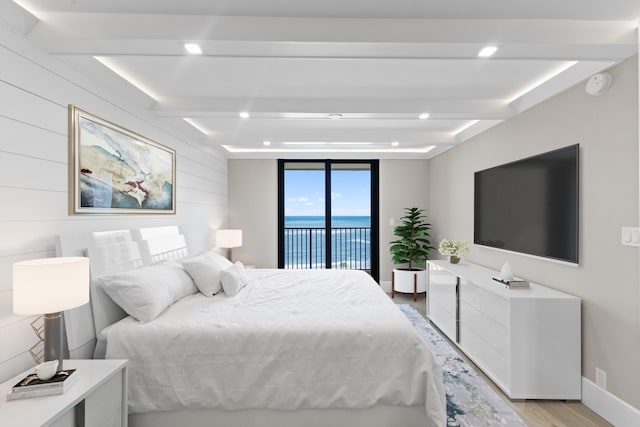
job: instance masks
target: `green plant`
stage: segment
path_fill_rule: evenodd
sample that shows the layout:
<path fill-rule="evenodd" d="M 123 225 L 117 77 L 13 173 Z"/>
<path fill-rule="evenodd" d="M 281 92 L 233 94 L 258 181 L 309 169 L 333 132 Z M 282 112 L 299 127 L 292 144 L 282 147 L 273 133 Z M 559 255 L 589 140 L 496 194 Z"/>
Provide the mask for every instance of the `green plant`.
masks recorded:
<path fill-rule="evenodd" d="M 423 209 L 414 207 L 410 208 L 405 208 L 405 215 L 400 219 L 401 225 L 396 226 L 394 230 L 394 235 L 400 238 L 391 242 L 390 251 L 392 255 L 392 262 L 395 264 L 408 264 L 410 271 L 418 269 L 413 265 L 423 264 L 428 258 L 428 252 L 434 248 L 431 245 L 429 232 L 431 225 L 426 220 Z"/>
<path fill-rule="evenodd" d="M 454 241 L 450 241 L 444 238 L 439 245 L 439 252 L 443 255 L 455 256 L 460 257 L 464 256 L 468 251 L 468 242 L 465 240 Z"/>

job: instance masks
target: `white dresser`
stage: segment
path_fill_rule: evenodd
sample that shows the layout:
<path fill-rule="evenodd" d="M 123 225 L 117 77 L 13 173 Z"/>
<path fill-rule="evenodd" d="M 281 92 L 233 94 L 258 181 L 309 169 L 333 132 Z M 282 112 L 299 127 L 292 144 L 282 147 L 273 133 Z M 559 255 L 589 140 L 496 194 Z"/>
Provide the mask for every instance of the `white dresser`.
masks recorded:
<path fill-rule="evenodd" d="M 472 360 L 512 399 L 556 399 L 581 400 L 581 302 L 579 298 L 539 285 L 531 283 L 529 288 L 509 289 L 491 278 L 499 275 L 497 271 L 464 261 L 458 264 L 452 264 L 447 261 L 428 261 L 427 315 L 432 322 Z"/>

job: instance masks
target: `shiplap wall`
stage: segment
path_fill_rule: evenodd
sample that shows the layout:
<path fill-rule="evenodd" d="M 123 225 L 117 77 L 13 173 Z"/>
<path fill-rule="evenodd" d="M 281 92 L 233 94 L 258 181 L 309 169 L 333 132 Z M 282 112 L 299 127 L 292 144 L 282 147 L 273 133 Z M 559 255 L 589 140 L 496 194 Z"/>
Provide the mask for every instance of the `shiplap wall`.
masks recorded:
<path fill-rule="evenodd" d="M 54 236 L 63 233 L 111 230 L 177 224 L 185 235 L 192 250 L 209 249 L 212 230 L 227 221 L 227 164 L 224 155 L 202 151 L 185 130 L 159 122 L 143 108 L 98 86 L 57 59 L 39 50 L 22 35 L 0 21 L 0 382 L 35 364 L 27 351 L 37 340 L 29 324 L 35 317 L 15 316 L 12 311 L 12 264 L 21 260 L 55 256 Z M 176 150 L 177 175 L 176 181 L 177 215 L 73 216 L 68 214 L 68 104 L 72 104 Z"/>

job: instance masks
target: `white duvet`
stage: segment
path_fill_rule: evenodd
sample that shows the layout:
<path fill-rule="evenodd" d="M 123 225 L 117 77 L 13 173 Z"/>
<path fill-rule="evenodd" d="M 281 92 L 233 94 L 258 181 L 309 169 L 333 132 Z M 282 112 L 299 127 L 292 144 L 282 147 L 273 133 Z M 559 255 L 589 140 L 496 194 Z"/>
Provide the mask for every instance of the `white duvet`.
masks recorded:
<path fill-rule="evenodd" d="M 107 358 L 129 359 L 129 412 L 145 412 L 190 408 L 243 409 L 265 408 L 287 410 L 303 408 L 365 408 L 374 405 L 424 405 L 428 416 L 425 425 L 445 426 L 445 412 L 441 368 L 404 315 L 365 272 L 350 270 L 276 270 L 248 269 L 250 283 L 233 298 L 220 294 L 210 298 L 198 293 L 186 297 L 171 306 L 155 320 L 143 324 L 129 317 L 111 326 L 107 332 Z"/>

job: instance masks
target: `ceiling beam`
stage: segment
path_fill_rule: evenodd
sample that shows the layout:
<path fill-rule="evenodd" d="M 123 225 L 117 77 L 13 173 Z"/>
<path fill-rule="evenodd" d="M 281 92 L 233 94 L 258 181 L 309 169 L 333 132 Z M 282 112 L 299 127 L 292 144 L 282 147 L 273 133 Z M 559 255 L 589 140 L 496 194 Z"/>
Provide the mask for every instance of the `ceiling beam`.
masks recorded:
<path fill-rule="evenodd" d="M 144 25 L 140 25 L 141 15 L 135 14 L 44 13 L 40 23 L 34 30 L 34 36 L 41 35 L 58 38 L 157 40 L 203 40 L 254 41 L 258 40 L 306 42 L 383 42 L 406 43 L 414 42 L 435 43 L 475 43 L 479 40 L 502 42 L 574 43 L 598 44 L 605 40 L 612 44 L 635 44 L 633 33 L 638 21 L 601 21 L 510 19 L 366 19 L 251 17 L 188 15 L 143 15 Z"/>
<path fill-rule="evenodd" d="M 159 117 L 237 117 L 239 111 L 250 111 L 253 118 L 293 118 L 287 113 L 327 114 L 331 113 L 356 114 L 358 118 L 368 119 L 367 114 L 382 118 L 397 119 L 416 119 L 416 113 L 426 111 L 431 113 L 430 119 L 505 119 L 513 116 L 515 112 L 504 100 L 436 99 L 405 99 L 377 99 L 373 98 L 363 99 L 301 99 L 295 98 L 289 99 L 261 98 L 248 101 L 244 98 L 192 97 L 185 98 L 163 98 L 150 110 Z"/>
<path fill-rule="evenodd" d="M 54 54 L 85 55 L 185 55 L 183 43 L 189 41 L 201 43 L 205 55 L 220 56 L 278 57 L 421 58 L 473 58 L 484 44 L 493 43 L 503 46 L 495 58 L 608 59 L 623 59 L 635 53 L 637 21 L 518 20 L 384 19 L 285 18 L 183 15 L 144 15 L 144 25 L 140 25 L 141 16 L 136 14 L 42 13 L 42 21 L 30 32 L 30 37 Z"/>

